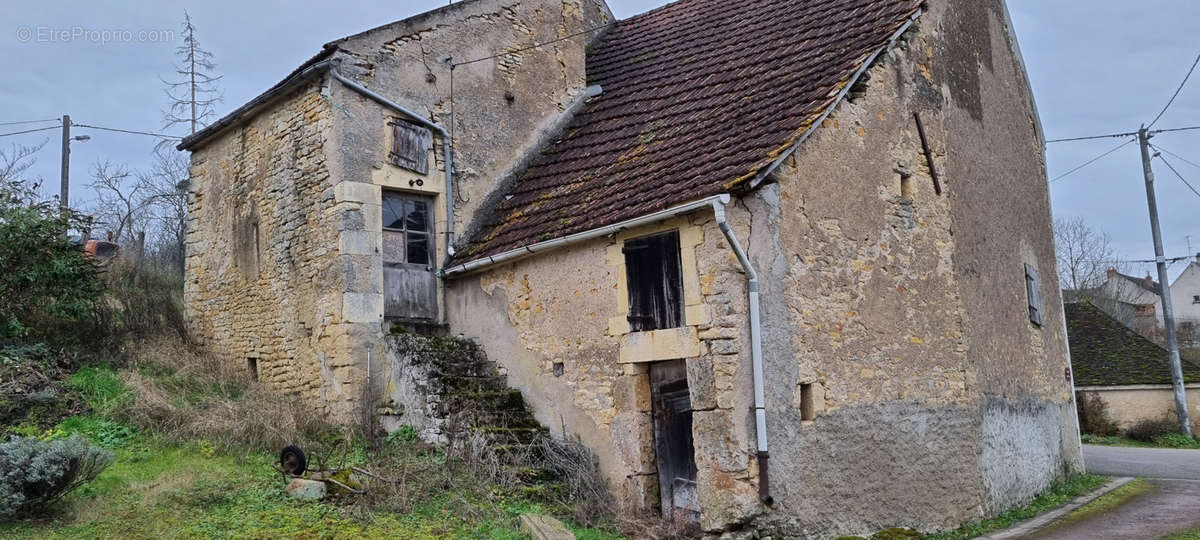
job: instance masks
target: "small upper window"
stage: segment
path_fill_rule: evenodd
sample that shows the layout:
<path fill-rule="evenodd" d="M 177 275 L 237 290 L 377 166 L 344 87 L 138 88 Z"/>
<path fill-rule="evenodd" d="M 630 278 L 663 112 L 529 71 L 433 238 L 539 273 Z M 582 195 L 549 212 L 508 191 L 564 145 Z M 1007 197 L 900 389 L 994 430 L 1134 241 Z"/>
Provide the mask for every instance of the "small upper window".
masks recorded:
<path fill-rule="evenodd" d="M 1200 295 L 1194 295 L 1193 298 L 1193 303 L 1200 303 Z"/>
<path fill-rule="evenodd" d="M 392 148 L 389 155 L 393 164 L 413 171 L 422 174 L 428 173 L 429 163 L 428 155 L 432 140 L 432 135 L 429 129 L 410 122 L 399 120 L 391 121 L 393 140 Z"/>
<path fill-rule="evenodd" d="M 624 244 L 623 250 L 626 262 L 630 312 L 628 318 L 632 331 L 646 331 L 683 326 L 682 286 L 679 235 L 677 231 L 628 240 Z"/>
<path fill-rule="evenodd" d="M 1042 326 L 1043 322 L 1043 306 L 1040 288 L 1040 279 L 1037 271 L 1031 264 L 1025 264 L 1025 277 L 1027 289 L 1029 316 L 1031 322 L 1038 326 Z"/>

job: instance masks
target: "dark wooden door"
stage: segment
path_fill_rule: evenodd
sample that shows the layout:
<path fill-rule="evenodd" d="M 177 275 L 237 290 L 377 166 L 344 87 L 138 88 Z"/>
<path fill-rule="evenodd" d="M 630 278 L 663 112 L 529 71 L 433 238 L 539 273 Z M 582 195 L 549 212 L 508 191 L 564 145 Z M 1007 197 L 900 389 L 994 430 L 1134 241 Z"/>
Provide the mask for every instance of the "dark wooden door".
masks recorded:
<path fill-rule="evenodd" d="M 697 468 L 695 463 L 692 430 L 692 411 L 684 361 L 672 361 L 653 364 L 650 369 L 656 453 L 663 516 L 676 521 L 698 522 L 700 509 L 696 482 Z"/>
<path fill-rule="evenodd" d="M 437 314 L 437 286 L 432 206 L 431 199 L 405 194 L 384 191 L 382 199 L 383 227 L 383 261 L 385 300 L 385 316 L 389 318 L 424 321 L 436 320 Z"/>

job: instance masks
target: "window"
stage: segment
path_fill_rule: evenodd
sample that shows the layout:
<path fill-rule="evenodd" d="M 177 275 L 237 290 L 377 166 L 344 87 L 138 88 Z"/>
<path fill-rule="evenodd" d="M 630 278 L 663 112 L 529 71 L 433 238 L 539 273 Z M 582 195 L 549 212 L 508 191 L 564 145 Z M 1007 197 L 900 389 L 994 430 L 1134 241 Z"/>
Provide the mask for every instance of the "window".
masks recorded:
<path fill-rule="evenodd" d="M 259 380 L 258 362 L 258 358 L 254 357 L 247 357 L 246 361 L 247 365 L 247 369 L 249 372 L 252 380 L 257 381 Z"/>
<path fill-rule="evenodd" d="M 1193 298 L 1193 303 L 1200 303 L 1200 295 L 1194 295 Z"/>
<path fill-rule="evenodd" d="M 430 130 L 418 125 L 402 120 L 394 120 L 391 122 L 393 139 L 391 151 L 389 155 L 393 164 L 406 169 L 422 174 L 428 173 L 429 161 L 428 156 L 432 138 Z"/>
<path fill-rule="evenodd" d="M 384 192 L 382 199 L 382 225 L 384 230 L 402 234 L 384 235 L 387 243 L 395 242 L 403 244 L 395 246 L 396 250 L 386 249 L 389 253 L 394 252 L 395 262 L 419 265 L 431 265 L 432 239 L 429 210 L 430 206 L 427 200 L 399 194 Z"/>
<path fill-rule="evenodd" d="M 1156 311 L 1154 304 L 1139 304 L 1134 306 L 1134 312 L 1135 316 L 1144 316 L 1142 317 L 1154 316 Z"/>
<path fill-rule="evenodd" d="M 683 326 L 682 289 L 679 235 L 677 230 L 667 233 L 627 240 L 623 248 L 626 263 L 630 311 L 628 318 L 632 331 L 646 331 Z"/>
<path fill-rule="evenodd" d="M 814 390 L 815 383 L 803 383 L 800 385 L 801 395 L 801 421 L 813 421 L 816 417 L 816 410 Z"/>
<path fill-rule="evenodd" d="M 1037 271 L 1031 264 L 1025 264 L 1025 277 L 1027 289 L 1029 316 L 1031 322 L 1040 327 L 1043 323 L 1043 307 L 1040 286 L 1040 279 Z"/>

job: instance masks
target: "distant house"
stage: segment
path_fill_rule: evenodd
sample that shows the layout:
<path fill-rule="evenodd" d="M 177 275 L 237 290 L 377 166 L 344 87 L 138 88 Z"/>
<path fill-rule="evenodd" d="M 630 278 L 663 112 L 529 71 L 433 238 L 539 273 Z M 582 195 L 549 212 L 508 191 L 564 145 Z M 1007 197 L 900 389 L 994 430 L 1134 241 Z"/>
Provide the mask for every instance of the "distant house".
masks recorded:
<path fill-rule="evenodd" d="M 1171 296 L 1175 319 L 1179 330 L 1178 335 L 1181 346 L 1187 347 L 1200 348 L 1200 252 L 1195 258 L 1171 285 Z"/>
<path fill-rule="evenodd" d="M 1119 427 L 1126 428 L 1141 420 L 1173 415 L 1175 410 L 1168 355 L 1165 349 L 1127 327 L 1095 305 L 1087 302 L 1065 304 L 1065 311 L 1076 392 L 1095 392 L 1102 398 Z M 1200 405 L 1200 366 L 1184 360 L 1183 369 L 1189 407 Z M 1200 408 L 1193 408 L 1191 416 L 1194 431 L 1200 428 Z"/>
<path fill-rule="evenodd" d="M 1162 343 L 1163 314 L 1161 296 L 1161 285 L 1149 275 L 1141 278 L 1125 274 L 1111 268 L 1107 272 L 1107 280 L 1097 288 L 1091 296 L 1093 301 L 1105 311 L 1142 335 Z"/>

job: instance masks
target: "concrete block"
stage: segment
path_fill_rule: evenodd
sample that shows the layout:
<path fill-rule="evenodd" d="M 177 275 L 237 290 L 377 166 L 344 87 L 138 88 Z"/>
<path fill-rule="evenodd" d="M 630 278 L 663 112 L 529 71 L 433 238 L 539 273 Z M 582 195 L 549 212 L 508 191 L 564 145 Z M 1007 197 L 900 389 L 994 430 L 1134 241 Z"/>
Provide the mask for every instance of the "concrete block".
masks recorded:
<path fill-rule="evenodd" d="M 535 540 L 574 540 L 575 536 L 563 523 L 552 517 L 539 514 L 524 514 L 520 516 L 521 530 L 529 535 Z"/>
<path fill-rule="evenodd" d="M 376 323 L 382 320 L 384 309 L 384 298 L 383 294 L 363 293 L 345 293 L 342 297 L 343 303 L 342 318 L 345 322 L 354 323 Z"/>
<path fill-rule="evenodd" d="M 339 233 L 339 250 L 342 254 L 357 255 L 371 255 L 377 253 L 381 250 L 382 234 L 371 231 L 362 230 L 360 231 L 343 231 Z"/>
<path fill-rule="evenodd" d="M 285 488 L 285 492 L 294 498 L 310 500 L 318 500 L 324 497 L 326 493 L 326 486 L 324 482 L 299 478 L 295 478 Z"/>
<path fill-rule="evenodd" d="M 334 187 L 334 194 L 335 202 L 354 202 L 377 205 L 381 205 L 381 192 L 380 187 L 373 184 L 361 182 L 347 182 L 339 182 Z"/>
<path fill-rule="evenodd" d="M 700 342 L 697 336 L 697 330 L 693 327 L 678 328 L 632 333 L 622 336 L 621 341 L 619 363 L 648 362 L 696 357 L 700 355 Z"/>

